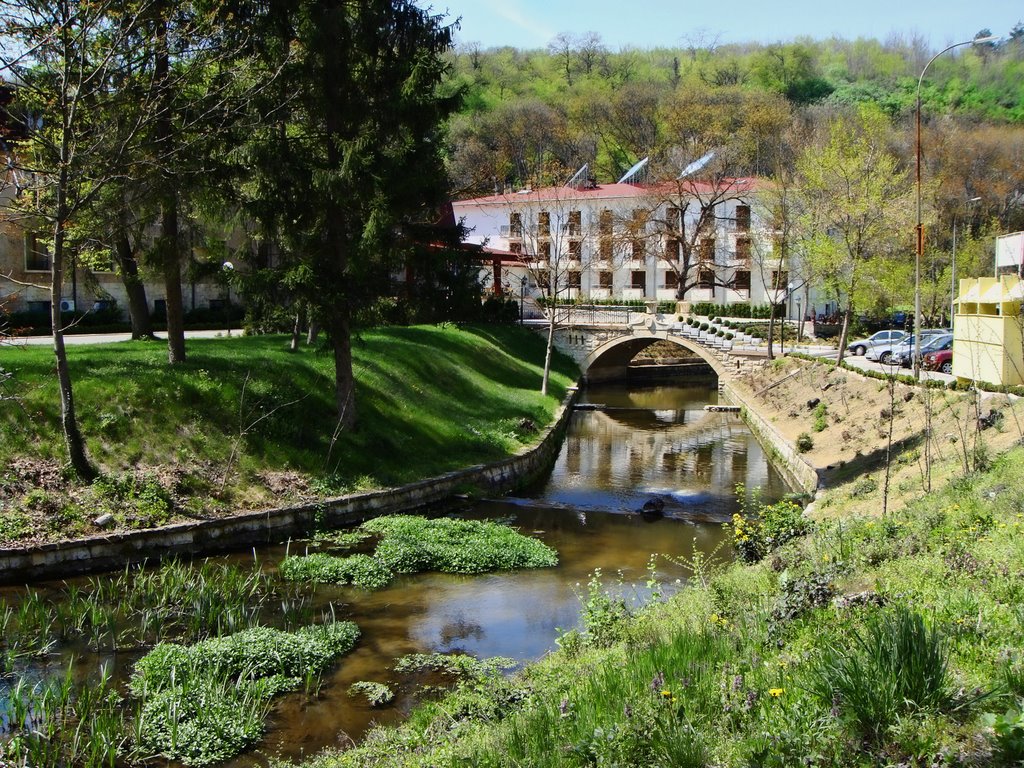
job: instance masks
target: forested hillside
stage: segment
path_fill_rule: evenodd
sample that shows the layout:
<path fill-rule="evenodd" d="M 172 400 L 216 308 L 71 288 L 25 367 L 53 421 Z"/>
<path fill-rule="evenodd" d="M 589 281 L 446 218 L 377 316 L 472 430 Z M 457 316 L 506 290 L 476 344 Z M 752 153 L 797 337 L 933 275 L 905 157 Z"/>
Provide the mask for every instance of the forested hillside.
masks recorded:
<path fill-rule="evenodd" d="M 451 167 L 457 196 L 494 191 L 495 187 L 557 182 L 587 161 L 599 182 L 614 181 L 637 160 L 650 154 L 653 168 L 666 175 L 679 170 L 709 147 L 730 147 L 733 170 L 738 174 L 773 175 L 789 162 L 820 126 L 834 116 L 862 104 L 873 104 L 890 119 L 892 148 L 905 163 L 913 163 L 913 117 L 918 76 L 935 51 L 920 38 L 802 40 L 778 45 L 719 45 L 711 37 L 694 36 L 686 48 L 610 51 L 595 33 L 557 36 L 546 50 L 488 49 L 467 42 L 452 54 L 453 75 L 465 88 L 464 107 L 450 128 Z M 993 32 L 1004 36 L 1000 42 L 962 48 L 939 57 L 929 68 L 922 88 L 926 176 L 938 183 L 937 202 L 949 221 L 956 200 L 982 196 L 972 215 L 979 222 L 996 216 L 1004 228 L 1024 228 L 1018 201 L 1024 164 L 1024 24 Z"/>

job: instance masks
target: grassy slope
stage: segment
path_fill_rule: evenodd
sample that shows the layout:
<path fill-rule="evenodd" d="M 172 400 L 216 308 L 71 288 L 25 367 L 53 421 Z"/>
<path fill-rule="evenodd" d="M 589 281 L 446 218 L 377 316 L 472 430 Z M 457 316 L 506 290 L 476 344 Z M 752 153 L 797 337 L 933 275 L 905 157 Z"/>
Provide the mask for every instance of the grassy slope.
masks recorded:
<path fill-rule="evenodd" d="M 150 469 L 177 496 L 193 496 L 195 511 L 212 506 L 251 506 L 304 491 L 312 479 L 312 490 L 327 493 L 394 485 L 507 455 L 536 440 L 536 432 L 520 425 L 525 420 L 546 425 L 576 373 L 573 362 L 557 356 L 550 397 L 538 394 L 544 346 L 540 336 L 514 327 L 409 327 L 366 331 L 354 344 L 359 426 L 330 447 L 333 428 L 333 363 L 330 354 L 310 348 L 291 355 L 282 336 L 190 341 L 188 363 L 169 369 L 162 345 L 141 342 L 68 347 L 77 407 L 90 454 L 106 473 Z M 0 364 L 15 374 L 7 389 L 20 397 L 23 408 L 9 401 L 0 407 L 0 466 L 6 467 L 7 511 L 14 510 L 31 487 L 53 486 L 56 481 L 32 481 L 37 472 L 53 480 L 54 467 L 63 462 L 63 445 L 58 434 L 58 404 L 50 349 L 35 347 L 2 350 Z"/>
<path fill-rule="evenodd" d="M 422 705 L 402 727 L 377 729 L 359 749 L 317 757 L 315 768 L 350 766 L 698 766 L 1016 765 L 983 722 L 984 713 L 1002 713 L 1024 700 L 1024 451 L 1018 448 L 1000 458 L 989 473 L 959 479 L 888 519 L 823 520 L 812 534 L 786 545 L 757 566 L 701 567 L 697 585 L 620 623 L 595 591 L 583 607 L 595 617 L 590 626 L 618 639 L 609 645 L 563 640 L 563 648 L 512 679 L 467 687 L 438 702 Z M 865 664 L 870 661 L 852 638 L 883 617 L 894 617 L 902 607 L 918 613 L 946 644 L 952 676 L 932 703 L 917 707 L 905 706 L 898 695 L 890 709 L 876 707 L 897 676 L 914 665 L 900 662 L 891 673 L 853 672 L 846 697 L 814 694 L 834 678 L 826 670 L 829 651 L 835 648 Z M 857 692 L 874 714 L 857 721 L 853 704 Z M 907 645 L 911 659 L 922 658 L 921 642 Z M 836 604 L 835 597 L 859 594 L 849 605 Z M 1024 738 L 1024 721 L 1014 733 Z"/>

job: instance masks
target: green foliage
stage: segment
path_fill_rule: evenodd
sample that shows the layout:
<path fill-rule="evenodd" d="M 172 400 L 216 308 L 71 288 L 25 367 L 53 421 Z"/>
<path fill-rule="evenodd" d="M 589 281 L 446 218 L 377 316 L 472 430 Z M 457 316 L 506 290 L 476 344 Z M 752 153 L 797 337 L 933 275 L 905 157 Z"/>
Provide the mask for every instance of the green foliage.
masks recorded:
<path fill-rule="evenodd" d="M 92 487 L 97 497 L 97 506 L 99 511 L 110 512 L 120 519 L 126 528 L 150 528 L 162 525 L 170 520 L 172 513 L 172 505 L 170 495 L 155 477 L 149 477 L 127 474 L 119 476 L 103 475 L 95 480 Z"/>
<path fill-rule="evenodd" d="M 89 522 L 108 508 L 120 524 L 139 527 L 223 509 L 267 506 L 304 497 L 315 479 L 322 494 L 335 495 L 356 488 L 379 488 L 406 483 L 478 463 L 503 458 L 536 441 L 537 433 L 517 429 L 523 422 L 548 425 L 566 387 L 578 374 L 576 364 L 562 355 L 554 356 L 550 396 L 539 395 L 545 341 L 529 330 L 507 326 L 393 328 L 365 331 L 354 349 L 362 430 L 343 433 L 333 445 L 333 363 L 314 348 L 288 353 L 286 337 L 268 336 L 189 341 L 189 363 L 168 369 L 165 350 L 149 342 L 68 346 L 69 362 L 88 452 L 105 468 L 105 476 L 84 494 L 54 481 L 37 491 L 46 495 L 46 514 L 22 515 L 21 500 L 33 487 L 32 472 L 51 472 L 65 452 L 59 433 L 59 399 L 52 371 L 52 352 L 43 347 L 27 347 L 11 360 L 24 408 L 0 408 L 0 466 L 10 467 L 0 485 L 0 498 L 19 538 L 52 538 L 96 531 Z M 225 477 L 233 445 L 239 450 Z M 161 468 L 140 473 L 137 467 Z"/>
<path fill-rule="evenodd" d="M 379 589 L 385 587 L 393 579 L 393 571 L 375 558 L 364 554 L 360 554 L 344 557 L 333 556 L 325 553 L 313 553 L 305 556 L 294 556 L 285 558 L 280 565 L 281 576 L 286 580 L 325 584 L 350 584 L 368 589 Z"/>
<path fill-rule="evenodd" d="M 983 723 L 993 731 L 994 739 L 999 757 L 1008 765 L 1017 764 L 1024 760 L 1024 707 L 1019 701 L 1016 706 L 1008 709 L 1003 713 L 988 713 L 983 718 Z"/>
<path fill-rule="evenodd" d="M 518 663 L 514 659 L 503 657 L 492 657 L 485 659 L 478 659 L 467 654 L 458 653 L 450 654 L 437 653 L 425 654 L 416 653 L 404 656 L 395 661 L 394 671 L 402 674 L 425 671 L 438 672 L 458 678 L 470 680 L 483 680 L 495 677 L 508 670 L 516 667 Z"/>
<path fill-rule="evenodd" d="M 394 699 L 394 692 L 386 685 L 378 682 L 368 681 L 357 681 L 350 686 L 349 691 L 350 696 L 360 695 L 366 698 L 370 706 L 379 707 L 389 703 Z"/>
<path fill-rule="evenodd" d="M 231 757 L 260 738 L 271 698 L 281 692 L 301 686 L 304 679 L 322 672 L 339 656 L 352 649 L 360 633 L 352 622 L 336 622 L 326 625 L 305 627 L 292 634 L 267 628 L 255 628 L 224 637 L 212 638 L 192 646 L 160 644 L 136 663 L 131 683 L 132 693 L 141 700 L 136 746 L 147 754 L 158 754 L 191 765 L 208 765 Z"/>
<path fill-rule="evenodd" d="M 456 573 L 478 573 L 495 570 L 549 567 L 557 565 L 557 553 L 536 539 L 522 535 L 510 527 L 487 521 L 440 519 L 396 515 L 376 518 L 363 524 L 362 528 L 381 537 L 374 556 L 395 573 L 409 573 L 427 570 Z"/>
<path fill-rule="evenodd" d="M 796 446 L 799 452 L 805 453 L 813 449 L 814 445 L 813 437 L 808 432 L 803 432 L 798 435 L 796 442 Z"/>
<path fill-rule="evenodd" d="M 744 303 L 728 304 L 719 304 L 708 302 L 696 302 L 690 307 L 694 315 L 721 318 L 725 317 L 734 318 L 761 318 L 765 319 L 771 317 L 772 304 L 753 305 Z M 776 317 L 782 316 L 785 308 L 780 305 L 776 305 Z"/>
<path fill-rule="evenodd" d="M 357 554 L 344 558 L 321 553 L 285 558 L 280 567 L 282 576 L 288 580 L 322 583 L 352 584 L 369 589 L 378 589 L 388 585 L 394 574 L 433 571 L 453 573 L 475 573 L 523 568 L 551 567 L 557 564 L 557 553 L 538 540 L 520 534 L 511 528 L 493 522 L 427 518 L 395 515 L 377 518 L 362 524 L 361 531 L 380 537 L 373 555 Z"/>
<path fill-rule="evenodd" d="M 736 491 L 741 504 L 741 512 L 733 515 L 731 526 L 734 547 L 741 560 L 750 563 L 757 562 L 774 549 L 799 536 L 803 536 L 812 529 L 811 522 L 803 516 L 803 509 L 793 501 L 783 500 L 770 505 L 762 503 L 756 489 L 748 499 L 744 486 L 738 485 Z"/>
<path fill-rule="evenodd" d="M 940 632 L 927 626 L 920 614 L 900 608 L 870 623 L 864 631 L 855 631 L 848 642 L 825 647 L 820 661 L 813 669 L 810 685 L 813 692 L 823 701 L 836 706 L 844 717 L 848 718 L 860 737 L 877 742 L 900 715 L 923 709 L 940 711 L 951 706 L 953 701 L 946 640 Z"/>
<path fill-rule="evenodd" d="M 827 414 L 827 404 L 821 401 L 814 409 L 813 431 L 817 432 L 821 432 L 828 427 Z"/>

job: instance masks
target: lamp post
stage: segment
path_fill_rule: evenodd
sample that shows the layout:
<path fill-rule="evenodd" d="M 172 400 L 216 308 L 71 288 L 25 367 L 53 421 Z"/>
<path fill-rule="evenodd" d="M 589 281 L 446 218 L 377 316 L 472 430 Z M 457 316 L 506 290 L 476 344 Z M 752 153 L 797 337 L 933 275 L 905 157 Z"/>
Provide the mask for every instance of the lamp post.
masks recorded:
<path fill-rule="evenodd" d="M 230 288 L 230 282 L 234 267 L 233 263 L 229 261 L 225 261 L 222 265 L 222 276 L 225 288 L 225 316 L 227 329 L 226 334 L 229 338 L 231 335 L 231 323 Z"/>
<path fill-rule="evenodd" d="M 915 380 L 920 380 L 920 334 L 922 321 L 921 316 L 921 294 L 920 275 L 924 241 L 922 218 L 921 160 L 922 156 L 921 133 L 921 90 L 924 77 L 930 64 L 943 54 L 961 46 L 984 44 L 998 40 L 999 36 L 987 36 L 952 44 L 933 55 L 922 70 L 917 87 L 916 96 L 916 229 L 915 286 L 913 372 Z"/>
<path fill-rule="evenodd" d="M 525 293 L 527 282 L 527 275 L 522 275 L 520 281 L 520 324 L 524 324 L 524 311 Z"/>
<path fill-rule="evenodd" d="M 950 311 L 950 327 L 952 327 L 955 311 L 956 289 L 956 259 L 957 237 L 957 217 L 958 211 L 954 211 L 953 222 L 953 233 L 951 263 L 951 288 Z M 970 213 L 970 206 L 974 203 L 978 202 L 983 198 L 979 197 L 970 198 L 966 202 L 966 210 Z"/>

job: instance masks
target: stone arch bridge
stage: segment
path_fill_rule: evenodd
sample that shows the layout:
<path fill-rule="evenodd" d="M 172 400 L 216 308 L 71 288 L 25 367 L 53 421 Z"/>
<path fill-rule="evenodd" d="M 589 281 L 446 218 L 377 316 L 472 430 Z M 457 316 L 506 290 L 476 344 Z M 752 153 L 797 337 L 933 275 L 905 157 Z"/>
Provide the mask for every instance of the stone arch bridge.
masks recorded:
<path fill-rule="evenodd" d="M 641 310 L 593 308 L 560 312 L 556 320 L 554 346 L 578 362 L 586 380 L 594 381 L 624 378 L 630 362 L 643 350 L 658 341 L 668 341 L 682 348 L 684 356 L 696 357 L 706 363 L 718 377 L 719 385 L 747 367 L 760 364 L 764 359 L 764 352 L 752 350 L 735 351 L 700 339 L 695 333 L 684 333 L 683 324 L 676 321 L 676 317 L 648 313 Z M 537 330 L 547 334 L 548 321 L 531 321 Z"/>

